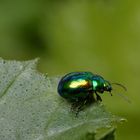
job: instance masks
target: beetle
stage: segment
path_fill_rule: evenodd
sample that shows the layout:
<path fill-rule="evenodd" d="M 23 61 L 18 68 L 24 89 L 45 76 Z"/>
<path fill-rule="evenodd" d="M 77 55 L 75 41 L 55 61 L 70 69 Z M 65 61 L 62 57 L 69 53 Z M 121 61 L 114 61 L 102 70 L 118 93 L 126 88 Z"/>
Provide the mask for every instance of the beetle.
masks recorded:
<path fill-rule="evenodd" d="M 94 74 L 91 72 L 71 72 L 62 77 L 58 85 L 58 89 L 57 89 L 60 96 L 64 98 L 70 102 L 73 102 L 73 108 L 78 107 L 78 111 L 84 104 L 90 104 L 96 101 L 102 101 L 102 100 L 99 94 L 103 94 L 106 91 L 110 93 L 112 95 L 111 93 L 112 89 L 112 85 L 109 81 L 105 80 L 102 76 L 95 74 Z M 124 88 L 126 88 L 122 85 L 117 83 L 112 83 L 121 86 Z M 96 95 L 96 99 L 94 98 L 94 94 Z"/>
<path fill-rule="evenodd" d="M 100 93 L 104 93 L 104 91 L 106 91 L 111 92 L 112 88 L 111 84 L 107 80 L 103 80 L 105 79 L 99 75 L 96 75 L 90 72 L 73 72 L 71 73 L 70 73 L 61 78 L 61 79 L 58 85 L 58 93 L 64 98 L 70 101 L 76 101 L 80 100 L 85 99 L 91 94 L 95 93 L 97 98 L 97 100 L 102 101 L 101 97 L 97 94 Z"/>

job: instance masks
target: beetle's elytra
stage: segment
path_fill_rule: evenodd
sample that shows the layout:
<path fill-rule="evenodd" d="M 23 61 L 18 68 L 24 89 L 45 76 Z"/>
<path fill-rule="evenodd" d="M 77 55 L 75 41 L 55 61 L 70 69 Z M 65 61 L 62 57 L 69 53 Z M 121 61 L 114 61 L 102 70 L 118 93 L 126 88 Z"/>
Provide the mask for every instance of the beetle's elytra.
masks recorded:
<path fill-rule="evenodd" d="M 61 79 L 58 85 L 58 91 L 59 95 L 66 99 L 70 101 L 76 101 L 85 100 L 89 98 L 89 96 L 92 97 L 91 94 L 96 94 L 97 100 L 102 100 L 98 93 L 103 93 L 104 91 L 111 92 L 112 88 L 111 84 L 109 82 L 99 75 L 94 74 L 90 72 L 74 72 L 70 73 L 61 78 Z"/>

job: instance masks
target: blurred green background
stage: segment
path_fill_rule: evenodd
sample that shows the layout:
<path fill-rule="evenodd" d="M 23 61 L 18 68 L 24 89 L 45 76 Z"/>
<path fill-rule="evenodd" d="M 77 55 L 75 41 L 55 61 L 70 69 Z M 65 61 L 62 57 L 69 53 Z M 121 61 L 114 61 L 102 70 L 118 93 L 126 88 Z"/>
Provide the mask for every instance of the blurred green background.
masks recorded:
<path fill-rule="evenodd" d="M 107 108 L 109 110 L 113 113 L 127 118 L 129 120 L 125 124 L 119 125 L 117 131 L 117 140 L 121 140 L 125 139 L 130 140 L 136 140 L 140 139 L 140 93 L 139 89 L 140 79 L 140 23 L 140 1 L 136 0 L 131 1 L 125 0 L 20 0 L 6 0 L 0 2 L 0 57 L 7 59 L 26 60 L 40 57 L 39 70 L 44 73 L 48 73 L 50 75 L 62 75 L 72 71 L 90 71 L 101 75 L 112 82 L 118 82 L 124 84 L 129 91 L 125 92 L 118 87 L 115 92 L 121 92 L 130 98 L 133 103 L 129 104 L 119 97 L 114 94 L 112 98 L 107 94 L 102 96 L 103 101 Z"/>

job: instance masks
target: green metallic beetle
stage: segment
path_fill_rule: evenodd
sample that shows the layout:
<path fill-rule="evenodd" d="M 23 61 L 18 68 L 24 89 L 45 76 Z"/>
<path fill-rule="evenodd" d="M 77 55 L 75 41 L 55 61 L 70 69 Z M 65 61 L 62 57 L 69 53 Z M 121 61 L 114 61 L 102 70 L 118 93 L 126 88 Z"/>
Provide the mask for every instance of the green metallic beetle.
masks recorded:
<path fill-rule="evenodd" d="M 102 101 L 101 97 L 97 94 L 100 93 L 104 93 L 102 92 L 106 91 L 111 93 L 112 87 L 110 83 L 102 77 L 98 75 L 96 75 L 90 72 L 73 72 L 63 76 L 58 85 L 58 93 L 64 98 L 70 101 L 79 101 L 88 99 L 93 97 L 93 93 L 95 93 L 97 98 L 96 99 L 100 101 Z"/>
<path fill-rule="evenodd" d="M 85 104 L 90 104 L 96 101 L 102 101 L 102 100 L 98 93 L 103 94 L 105 90 L 106 91 L 110 93 L 112 95 L 111 93 L 112 89 L 112 84 L 114 84 L 120 86 L 125 90 L 127 89 L 122 85 L 118 83 L 111 83 L 99 75 L 94 74 L 90 72 L 74 72 L 70 73 L 61 78 L 61 79 L 58 85 L 58 91 L 59 95 L 71 102 L 73 102 L 72 107 L 73 109 L 78 108 L 76 112 L 76 117 L 78 113 Z M 129 101 L 128 99 L 121 95 L 125 100 Z M 95 101 L 94 94 L 96 95 L 96 99 Z"/>

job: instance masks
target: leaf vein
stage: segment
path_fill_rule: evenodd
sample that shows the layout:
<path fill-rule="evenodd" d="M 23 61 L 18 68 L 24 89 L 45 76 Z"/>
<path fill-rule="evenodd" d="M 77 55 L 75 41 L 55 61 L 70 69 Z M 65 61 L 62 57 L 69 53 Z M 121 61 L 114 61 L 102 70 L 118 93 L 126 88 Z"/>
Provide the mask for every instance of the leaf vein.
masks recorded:
<path fill-rule="evenodd" d="M 29 63 L 25 65 L 21 71 L 19 71 L 19 72 L 13 79 L 12 81 L 11 79 L 11 81 L 8 85 L 0 96 L 0 100 L 5 94 L 6 96 L 6 94 L 11 87 L 17 79 L 26 69 L 29 65 L 31 63 Z"/>

